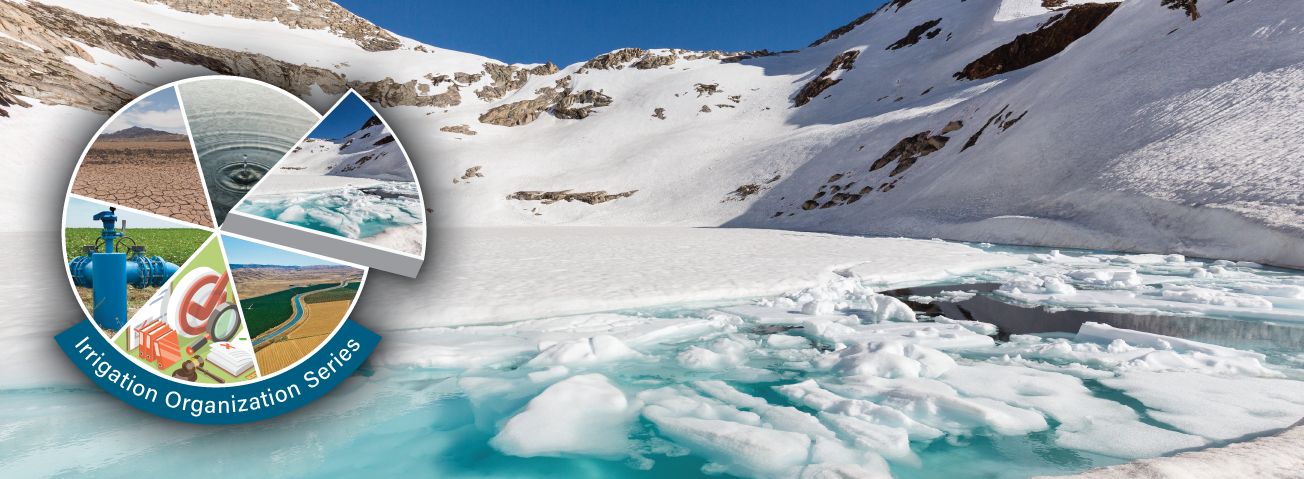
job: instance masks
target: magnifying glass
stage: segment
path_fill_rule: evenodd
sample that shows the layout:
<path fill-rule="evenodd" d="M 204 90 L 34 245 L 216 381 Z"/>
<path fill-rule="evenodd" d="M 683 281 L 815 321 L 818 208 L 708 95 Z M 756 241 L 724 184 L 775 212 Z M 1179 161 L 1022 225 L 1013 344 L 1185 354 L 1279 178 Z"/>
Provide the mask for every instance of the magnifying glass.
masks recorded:
<path fill-rule="evenodd" d="M 240 319 L 235 305 L 229 302 L 224 302 L 213 309 L 208 319 L 206 334 L 187 348 L 187 354 L 195 354 L 211 340 L 215 342 L 227 342 L 234 338 L 240 329 Z"/>

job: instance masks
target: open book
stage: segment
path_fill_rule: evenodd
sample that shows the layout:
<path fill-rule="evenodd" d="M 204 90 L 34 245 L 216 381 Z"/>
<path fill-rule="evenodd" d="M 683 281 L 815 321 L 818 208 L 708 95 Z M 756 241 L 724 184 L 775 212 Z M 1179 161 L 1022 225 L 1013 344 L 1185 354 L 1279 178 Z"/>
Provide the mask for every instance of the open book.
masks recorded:
<path fill-rule="evenodd" d="M 231 375 L 237 377 L 252 367 L 254 360 L 254 356 L 252 352 L 227 342 L 219 342 L 213 344 L 207 356 L 206 360 L 210 363 L 220 368 Z"/>

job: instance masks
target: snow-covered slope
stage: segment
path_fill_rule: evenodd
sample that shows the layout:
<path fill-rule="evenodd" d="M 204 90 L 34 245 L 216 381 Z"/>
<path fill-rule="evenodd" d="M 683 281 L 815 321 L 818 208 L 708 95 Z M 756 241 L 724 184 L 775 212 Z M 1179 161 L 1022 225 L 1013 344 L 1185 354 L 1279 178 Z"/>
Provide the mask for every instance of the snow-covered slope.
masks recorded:
<path fill-rule="evenodd" d="M 404 181 L 414 181 L 415 177 L 402 151 L 389 130 L 377 117 L 372 117 L 358 130 L 340 139 L 307 138 L 277 164 L 277 174 L 302 175 L 320 175 Z"/>
<path fill-rule="evenodd" d="M 323 110 L 350 87 L 374 103 L 400 136 L 413 160 L 435 225 L 720 225 L 913 236 L 1188 254 L 1304 267 L 1304 199 L 1300 183 L 1304 122 L 1294 112 L 1304 105 L 1304 3 L 1263 0 L 1200 3 L 1198 12 L 1168 9 L 1158 0 L 1126 0 L 1115 9 L 1073 0 L 1057 12 L 1033 0 L 898 0 L 798 52 L 764 56 L 666 50 L 616 52 L 579 65 L 509 65 L 404 39 L 389 44 L 347 27 L 298 28 L 234 10 L 223 16 L 186 13 L 164 5 L 125 0 L 10 3 L 0 0 L 9 24 L 34 24 L 37 28 L 6 30 L 0 46 L 32 49 L 42 37 L 76 44 L 39 69 L 59 62 L 136 94 L 169 80 L 210 72 L 241 74 L 278 84 Z M 40 105 L 0 119 L 5 137 L 38 137 L 54 117 L 74 119 L 65 131 L 90 131 L 104 118 L 65 106 Z M 74 162 L 80 145 L 70 141 L 32 151 L 42 162 L 10 166 L 27 173 Z M 57 214 L 52 206 L 41 216 L 6 212 L 0 223 L 12 229 L 53 228 Z M 148 49 L 96 31 L 125 32 L 167 43 L 174 49 Z M 19 194 L 56 204 L 56 195 L 35 186 L 19 186 Z M 38 85 L 13 93 L 33 104 L 54 89 Z M 1029 51 L 1050 57 L 1030 62 Z"/>

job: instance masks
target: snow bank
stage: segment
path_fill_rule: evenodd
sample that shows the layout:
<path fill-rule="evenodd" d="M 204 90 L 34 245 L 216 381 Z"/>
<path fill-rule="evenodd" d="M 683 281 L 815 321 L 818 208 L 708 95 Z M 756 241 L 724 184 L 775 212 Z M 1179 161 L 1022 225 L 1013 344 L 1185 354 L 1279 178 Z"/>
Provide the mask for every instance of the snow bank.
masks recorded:
<path fill-rule="evenodd" d="M 768 230 L 665 228 L 541 228 L 430 228 L 428 260 L 416 281 L 382 274 L 369 278 L 365 301 L 360 301 L 353 315 L 365 326 L 380 331 L 496 322 L 651 306 L 679 302 L 769 296 L 820 286 L 842 278 L 833 272 L 855 264 L 906 280 L 947 275 L 947 271 L 959 267 L 999 266 L 1023 263 L 1021 259 L 992 254 L 961 244 L 891 238 L 866 238 Z"/>

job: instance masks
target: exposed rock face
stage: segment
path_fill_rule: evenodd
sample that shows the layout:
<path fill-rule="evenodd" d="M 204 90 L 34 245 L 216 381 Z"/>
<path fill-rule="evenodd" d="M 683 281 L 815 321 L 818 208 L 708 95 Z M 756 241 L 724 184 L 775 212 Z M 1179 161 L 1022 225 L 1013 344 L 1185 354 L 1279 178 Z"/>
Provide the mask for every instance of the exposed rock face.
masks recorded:
<path fill-rule="evenodd" d="M 1193 21 L 1199 19 L 1200 15 L 1197 8 L 1197 4 L 1198 0 L 1161 0 L 1161 5 L 1166 6 L 1170 9 L 1175 10 L 1182 9 Z M 1231 0 L 1230 0 L 1226 3 L 1231 3 Z"/>
<path fill-rule="evenodd" d="M 31 25 L 26 33 L 20 33 L 19 39 L 31 38 L 35 45 L 48 45 L 52 48 L 45 58 L 50 59 L 69 55 L 93 61 L 89 55 L 74 46 L 70 40 L 106 50 L 120 56 L 156 66 L 155 58 L 199 66 L 220 74 L 244 76 L 276 85 L 298 96 L 310 94 L 310 86 L 315 84 L 327 94 L 343 94 L 349 86 L 342 77 L 328 70 L 283 62 L 264 55 L 205 46 L 153 31 L 119 24 L 112 20 L 87 17 L 67 9 L 31 2 L 25 5 L 0 2 L 0 16 L 9 26 L 0 28 L 22 30 L 18 25 Z M 100 78 L 91 77 L 61 62 L 47 62 L 37 64 L 46 67 L 47 75 L 28 76 L 20 72 L 0 80 L 7 89 L 40 99 L 44 103 L 55 105 L 69 105 L 106 113 L 120 107 L 132 94 Z M 6 52 L 16 46 L 10 42 L 0 41 Z M 31 54 L 42 55 L 24 46 Z"/>
<path fill-rule="evenodd" d="M 491 63 L 484 63 L 485 72 L 492 78 L 492 84 L 475 91 L 476 96 L 487 103 L 503 98 L 508 92 L 520 89 L 528 80 L 530 72 L 513 66 Z"/>
<path fill-rule="evenodd" d="M 447 126 L 441 127 L 439 130 L 445 132 L 458 133 L 466 135 L 475 135 L 478 133 L 471 130 L 468 125 L 462 124 L 464 125 Z"/>
<path fill-rule="evenodd" d="M 872 18 L 877 12 L 870 12 L 860 17 L 848 24 L 838 28 L 830 32 L 820 39 L 812 43 L 807 47 L 814 47 L 837 38 L 844 34 L 848 33 L 858 26 Z"/>
<path fill-rule="evenodd" d="M 15 96 L 20 95 L 35 99 L 46 105 L 66 105 L 102 113 L 114 112 L 132 98 L 134 94 L 102 78 L 89 75 L 64 61 L 63 57 L 73 57 L 92 62 L 96 61 L 90 55 L 76 44 L 64 38 L 63 32 L 47 28 L 44 24 L 50 20 L 40 4 L 25 5 L 0 2 L 0 33 L 42 49 L 39 51 L 8 38 L 0 37 L 0 117 L 9 117 L 5 107 L 17 106 L 26 108 L 32 106 Z"/>
<path fill-rule="evenodd" d="M 822 73 L 802 87 L 794 98 L 795 106 L 799 107 L 807 103 L 828 88 L 840 82 L 842 79 L 833 79 L 829 76 L 838 70 L 849 70 L 853 68 L 854 62 L 860 52 L 859 50 L 851 50 L 843 53 L 834 58 L 830 64 Z"/>
<path fill-rule="evenodd" d="M 707 84 L 697 83 L 694 87 L 695 91 L 698 92 L 698 97 L 705 95 L 709 97 L 716 93 L 723 92 L 719 88 L 719 84 Z"/>
<path fill-rule="evenodd" d="M 467 169 L 461 179 L 466 180 L 475 177 L 484 177 L 484 174 L 478 172 L 483 166 L 475 166 Z"/>
<path fill-rule="evenodd" d="M 551 89 L 541 89 L 542 94 L 534 99 L 516 102 L 496 107 L 479 116 L 478 120 L 482 123 L 511 127 L 524 125 L 533 122 L 538 116 L 557 102 L 563 94 Z"/>
<path fill-rule="evenodd" d="M 638 61 L 631 66 L 642 70 L 653 69 L 674 64 L 679 59 L 678 55 L 672 52 L 670 55 L 658 55 L 648 54 Z"/>
<path fill-rule="evenodd" d="M 898 164 L 889 175 L 893 177 L 911 167 L 920 157 L 925 156 L 939 150 L 944 147 L 950 138 L 942 135 L 930 136 L 931 131 L 925 131 L 900 141 L 885 154 L 871 165 L 869 171 L 874 171 L 883 168 L 894 160 L 899 160 Z"/>
<path fill-rule="evenodd" d="M 614 69 L 624 69 L 624 64 L 644 56 L 646 52 L 642 49 L 638 48 L 626 48 L 610 53 L 600 55 L 590 60 L 584 64 L 583 68 L 590 69 L 599 69 L 603 70 Z"/>
<path fill-rule="evenodd" d="M 543 87 L 535 91 L 539 96 L 534 99 L 511 103 L 491 109 L 479 117 L 480 122 L 504 126 L 518 126 L 527 124 L 535 120 L 545 111 L 551 109 L 554 116 L 560 119 L 582 119 L 588 117 L 593 108 L 607 106 L 612 103 L 612 97 L 590 89 L 573 94 L 569 86 L 570 76 L 558 79 L 554 88 Z"/>
<path fill-rule="evenodd" d="M 664 115 L 665 108 L 656 108 L 652 116 L 659 119 L 664 120 L 666 119 Z"/>
<path fill-rule="evenodd" d="M 1063 6 L 1068 0 L 1042 0 L 1041 4 L 1043 8 L 1054 9 Z"/>
<path fill-rule="evenodd" d="M 708 105 L 703 105 L 701 109 L 699 111 L 703 113 L 708 113 L 712 112 Z"/>
<path fill-rule="evenodd" d="M 920 41 L 920 37 L 930 30 L 937 26 L 943 20 L 939 18 L 914 27 L 902 38 L 885 49 L 888 50 L 895 50 L 916 44 Z M 934 38 L 938 33 L 931 33 L 927 38 Z"/>
<path fill-rule="evenodd" d="M 726 195 L 726 198 L 721 202 L 728 201 L 741 201 L 746 200 L 749 196 L 757 194 L 763 189 L 761 185 L 753 183 L 753 184 L 742 185 L 735 190 Z"/>
<path fill-rule="evenodd" d="M 956 120 L 948 123 L 942 130 L 942 134 L 944 134 L 964 128 L 964 122 Z"/>
<path fill-rule="evenodd" d="M 533 191 L 519 191 L 506 197 L 509 200 L 540 201 L 544 204 L 551 204 L 560 201 L 578 201 L 592 205 L 630 196 L 638 192 L 638 189 L 615 194 L 607 194 L 605 190 L 601 190 L 594 192 L 568 193 L 573 190 L 564 190 L 551 192 Z"/>
<path fill-rule="evenodd" d="M 560 119 L 582 119 L 588 117 L 592 109 L 598 107 L 609 106 L 612 102 L 612 97 L 593 90 L 585 90 L 578 93 L 572 93 L 568 91 L 552 109 L 553 115 Z M 585 103 L 585 106 L 574 106 Z"/>
<path fill-rule="evenodd" d="M 503 98 L 510 92 L 522 88 L 528 80 L 531 74 L 540 76 L 555 74 L 560 70 L 550 62 L 529 69 L 523 69 L 518 67 L 492 63 L 484 63 L 485 71 L 494 83 L 474 92 L 482 101 L 491 102 Z M 470 83 L 479 80 L 480 75 L 467 75 L 465 79 Z"/>
<path fill-rule="evenodd" d="M 1075 41 L 1091 32 L 1113 12 L 1120 4 L 1115 2 L 1106 4 L 1086 4 L 1069 7 L 1067 15 L 1060 21 L 1046 24 L 1032 33 L 1018 35 L 1015 40 L 999 47 L 969 64 L 962 70 L 952 75 L 957 79 L 977 80 L 1026 67 L 1051 57 L 1062 51 Z"/>
<path fill-rule="evenodd" d="M 453 77 L 455 82 L 467 85 L 469 85 L 479 81 L 482 78 L 483 74 L 471 74 L 460 72 L 455 72 Z"/>
<path fill-rule="evenodd" d="M 293 11 L 287 1 L 273 2 L 253 0 L 136 0 L 143 3 L 163 4 L 174 10 L 201 15 L 228 15 L 233 17 L 263 21 L 275 21 L 292 28 L 326 30 L 335 35 L 352 40 L 366 51 L 386 51 L 401 48 L 401 42 L 388 32 L 357 16 L 332 2 L 301 1 L 296 3 L 297 9 Z"/>

